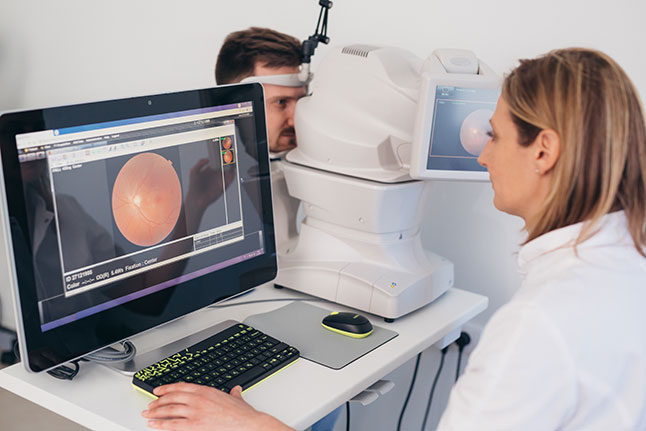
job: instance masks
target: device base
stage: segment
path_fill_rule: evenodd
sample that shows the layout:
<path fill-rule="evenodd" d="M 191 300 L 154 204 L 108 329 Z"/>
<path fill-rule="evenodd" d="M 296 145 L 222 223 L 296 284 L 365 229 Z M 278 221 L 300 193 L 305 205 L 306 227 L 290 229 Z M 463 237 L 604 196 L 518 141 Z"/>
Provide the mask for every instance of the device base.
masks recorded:
<path fill-rule="evenodd" d="M 366 262 L 314 262 L 292 261 L 282 257 L 279 262 L 279 273 L 275 283 L 280 285 L 334 302 L 390 319 L 396 319 L 426 305 L 439 297 L 453 285 L 453 266 L 451 262 L 439 256 L 427 252 L 428 256 L 426 269 L 417 272 L 401 270 L 397 271 L 385 269 L 383 265 Z"/>

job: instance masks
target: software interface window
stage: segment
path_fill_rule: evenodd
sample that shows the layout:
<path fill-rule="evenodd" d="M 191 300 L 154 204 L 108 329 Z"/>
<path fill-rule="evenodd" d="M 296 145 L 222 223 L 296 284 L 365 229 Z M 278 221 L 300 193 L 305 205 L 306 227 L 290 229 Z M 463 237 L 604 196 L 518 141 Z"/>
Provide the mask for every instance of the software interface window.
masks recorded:
<path fill-rule="evenodd" d="M 257 226 L 246 229 L 242 206 L 243 194 L 239 158 L 241 146 L 236 122 L 252 116 L 252 104 L 248 102 L 231 105 L 19 135 L 16 139 L 23 180 L 36 267 L 42 330 L 54 328 L 67 322 L 120 303 L 165 287 L 164 283 L 187 273 L 185 263 L 192 258 L 249 238 L 250 232 L 255 244 L 245 247 L 247 258 L 262 252 L 262 237 Z M 106 301 L 106 295 L 99 293 L 102 287 L 114 282 L 128 279 L 137 280 L 136 292 Z M 166 268 L 168 273 L 161 281 L 158 270 L 155 278 L 163 283 L 143 282 L 133 276 L 146 274 L 156 268 Z M 192 265 L 194 278 L 210 267 Z M 233 262 L 217 260 L 222 267 Z"/>

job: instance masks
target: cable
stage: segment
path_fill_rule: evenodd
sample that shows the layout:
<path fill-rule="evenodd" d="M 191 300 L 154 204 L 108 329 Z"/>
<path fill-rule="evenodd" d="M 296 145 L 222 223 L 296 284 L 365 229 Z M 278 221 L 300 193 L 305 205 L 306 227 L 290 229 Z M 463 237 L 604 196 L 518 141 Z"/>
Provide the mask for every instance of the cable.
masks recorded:
<path fill-rule="evenodd" d="M 206 308 L 222 308 L 239 305 L 243 305 L 256 303 L 275 302 L 289 301 L 318 302 L 328 302 L 324 299 L 318 298 L 274 298 L 276 299 L 271 299 L 253 300 L 241 302 L 227 303 L 210 305 Z"/>
<path fill-rule="evenodd" d="M 124 349 L 122 352 L 111 347 L 107 347 L 96 352 L 84 356 L 84 359 L 94 362 L 112 363 L 119 362 L 125 362 L 131 360 L 136 354 L 136 346 L 131 342 L 127 340 L 119 342 Z"/>
<path fill-rule="evenodd" d="M 461 365 L 461 360 L 464 348 L 471 342 L 471 337 L 465 332 L 461 332 L 459 337 L 455 342 L 458 347 L 458 353 L 456 371 L 455 381 L 457 381 L 459 377 L 460 373 Z"/>
<path fill-rule="evenodd" d="M 73 369 L 65 365 L 60 365 L 60 366 L 46 372 L 51 376 L 63 380 L 72 380 L 78 373 L 80 369 L 79 361 L 85 360 L 81 358 L 70 362 L 73 366 Z M 19 362 L 20 359 L 20 355 L 18 343 L 18 340 L 15 340 L 13 348 L 14 355 Z"/>
<path fill-rule="evenodd" d="M 421 351 L 417 356 L 417 358 L 414 369 L 409 390 L 405 399 L 399 418 L 397 426 L 397 431 L 401 431 L 401 425 L 405 411 L 413 390 L 416 379 L 417 373 L 419 368 L 420 360 L 422 355 Z"/>
<path fill-rule="evenodd" d="M 441 358 L 439 366 L 430 391 L 429 398 L 427 406 L 424 417 L 423 423 L 421 429 L 423 431 L 426 427 L 426 425 L 430 411 L 434 391 L 443 367 L 445 356 L 449 346 L 447 346 L 441 350 Z"/>
<path fill-rule="evenodd" d="M 71 362 L 74 367 L 73 369 L 66 366 L 67 365 L 62 365 L 46 372 L 49 374 L 49 375 L 62 380 L 72 380 L 78 373 L 80 369 L 80 365 L 77 363 L 82 359 L 78 359 Z"/>
<path fill-rule="evenodd" d="M 459 349 L 457 359 L 456 372 L 455 379 L 456 383 L 458 379 L 460 374 L 461 361 L 462 353 L 462 349 Z"/>
<path fill-rule="evenodd" d="M 348 400 L 346 403 L 346 431 L 350 431 L 350 403 Z"/>

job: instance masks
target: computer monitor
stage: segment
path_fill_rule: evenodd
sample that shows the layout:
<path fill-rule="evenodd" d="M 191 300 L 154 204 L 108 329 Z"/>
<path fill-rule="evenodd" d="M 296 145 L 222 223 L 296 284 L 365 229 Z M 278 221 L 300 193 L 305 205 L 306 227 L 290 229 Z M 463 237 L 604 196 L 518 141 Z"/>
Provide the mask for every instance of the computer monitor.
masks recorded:
<path fill-rule="evenodd" d="M 444 64 L 435 56 L 431 56 L 427 61 L 430 71 L 423 73 L 412 146 L 410 172 L 412 178 L 488 181 L 489 177 L 487 170 L 478 163 L 477 159 L 489 138 L 487 134 L 490 130 L 489 120 L 493 114 L 500 92 L 500 78 L 485 65 L 474 57 L 476 73 L 450 73 L 444 68 Z"/>
<path fill-rule="evenodd" d="M 20 350 L 26 369 L 35 372 L 47 370 L 274 279 L 276 263 L 263 92 L 260 84 L 243 84 L 214 88 L 4 114 L 0 118 L 0 139 L 2 163 L 1 189 L 5 205 L 3 228 L 14 293 Z"/>

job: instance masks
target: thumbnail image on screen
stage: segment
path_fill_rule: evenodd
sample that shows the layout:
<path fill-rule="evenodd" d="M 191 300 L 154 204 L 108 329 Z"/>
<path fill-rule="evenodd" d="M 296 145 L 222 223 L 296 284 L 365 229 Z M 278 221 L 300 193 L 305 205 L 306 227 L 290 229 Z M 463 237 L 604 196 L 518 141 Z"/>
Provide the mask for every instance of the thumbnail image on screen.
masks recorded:
<path fill-rule="evenodd" d="M 427 169 L 442 170 L 485 171 L 487 170 L 477 163 L 477 158 L 487 142 L 490 128 L 489 120 L 493 114 L 500 91 L 499 90 L 445 86 L 440 85 L 436 87 L 435 99 L 427 165 Z"/>
<path fill-rule="evenodd" d="M 256 159 L 248 153 L 243 137 L 255 145 L 252 104 L 248 102 L 229 106 L 180 112 L 175 114 L 130 120 L 127 124 L 101 124 L 54 131 L 54 138 L 42 145 L 42 140 L 31 146 L 28 136 L 22 136 L 19 155 L 32 242 L 41 327 L 46 330 L 123 303 L 263 253 L 259 193 L 248 176 L 255 171 Z"/>

